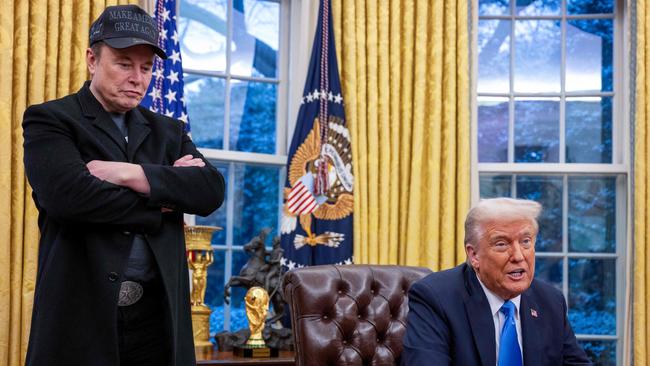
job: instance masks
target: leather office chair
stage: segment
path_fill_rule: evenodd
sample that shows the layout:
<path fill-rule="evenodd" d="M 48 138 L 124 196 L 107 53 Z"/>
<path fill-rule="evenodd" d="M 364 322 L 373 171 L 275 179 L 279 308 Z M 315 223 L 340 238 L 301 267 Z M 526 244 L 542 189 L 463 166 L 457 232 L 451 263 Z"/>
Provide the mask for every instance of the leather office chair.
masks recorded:
<path fill-rule="evenodd" d="M 328 265 L 302 268 L 285 273 L 283 285 L 285 299 L 289 303 L 296 351 L 296 366 L 336 365 L 394 365 L 398 363 L 402 349 L 402 341 L 405 334 L 406 317 L 408 310 L 407 294 L 412 283 L 430 273 L 430 269 L 414 267 L 369 265 L 349 265 L 341 266 Z"/>

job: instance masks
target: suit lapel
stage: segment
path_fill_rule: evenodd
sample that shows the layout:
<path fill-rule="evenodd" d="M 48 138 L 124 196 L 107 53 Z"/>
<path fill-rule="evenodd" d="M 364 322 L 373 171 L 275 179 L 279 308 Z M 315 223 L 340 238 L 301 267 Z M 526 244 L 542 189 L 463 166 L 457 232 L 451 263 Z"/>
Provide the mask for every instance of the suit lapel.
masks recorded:
<path fill-rule="evenodd" d="M 112 141 L 120 150 L 125 157 L 126 153 L 126 142 L 122 134 L 108 113 L 104 110 L 102 106 L 89 89 L 90 83 L 87 81 L 77 94 L 80 106 L 85 117 L 91 122 L 94 127 L 98 129 L 102 133 L 98 137 L 102 136 L 107 137 L 106 141 Z"/>
<path fill-rule="evenodd" d="M 520 317 L 521 321 L 524 365 L 529 366 L 539 365 L 539 354 L 540 350 L 538 341 L 540 337 L 538 333 L 539 327 L 539 322 L 543 321 L 544 314 L 541 312 L 536 302 L 530 294 L 530 289 L 522 294 L 520 308 Z"/>
<path fill-rule="evenodd" d="M 128 127 L 128 132 L 129 140 L 127 146 L 127 156 L 129 162 L 133 162 L 135 154 L 138 149 L 150 132 L 149 122 L 145 119 L 137 108 L 135 108 L 127 113 Z"/>
<path fill-rule="evenodd" d="M 478 351 L 481 360 L 481 364 L 485 366 L 494 366 L 496 363 L 496 342 L 494 338 L 495 333 L 494 328 L 494 322 L 491 313 L 489 303 L 480 285 L 472 268 L 465 264 L 465 284 L 468 296 L 464 300 L 467 317 L 469 320 L 475 345 Z"/>
<path fill-rule="evenodd" d="M 93 125 L 100 130 L 114 142 L 120 149 L 122 153 L 126 154 L 126 143 L 125 139 L 114 122 L 107 113 L 100 113 L 92 122 Z"/>

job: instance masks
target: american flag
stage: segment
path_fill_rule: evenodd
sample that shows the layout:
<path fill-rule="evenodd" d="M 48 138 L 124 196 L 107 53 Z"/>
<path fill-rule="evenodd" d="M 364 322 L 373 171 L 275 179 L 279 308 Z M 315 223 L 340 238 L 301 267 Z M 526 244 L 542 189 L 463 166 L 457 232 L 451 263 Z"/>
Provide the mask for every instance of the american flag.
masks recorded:
<path fill-rule="evenodd" d="M 157 113 L 181 120 L 185 123 L 185 129 L 188 133 L 190 128 L 185 99 L 183 95 L 183 74 L 178 32 L 176 26 L 176 0 L 157 0 L 155 11 L 153 15 L 159 31 L 159 45 L 166 53 L 168 57 L 165 61 L 155 56 L 152 80 L 146 95 L 142 100 L 141 105 Z"/>
<path fill-rule="evenodd" d="M 284 192 L 284 206 L 281 227 L 281 244 L 284 251 L 280 262 L 288 270 L 300 267 L 323 264 L 351 264 L 353 260 L 353 195 L 354 179 L 352 167 L 352 154 L 350 134 L 346 124 L 341 87 L 336 56 L 330 4 L 330 0 L 320 0 L 318 23 L 312 49 L 310 64 L 292 141 L 288 154 L 287 177 Z"/>

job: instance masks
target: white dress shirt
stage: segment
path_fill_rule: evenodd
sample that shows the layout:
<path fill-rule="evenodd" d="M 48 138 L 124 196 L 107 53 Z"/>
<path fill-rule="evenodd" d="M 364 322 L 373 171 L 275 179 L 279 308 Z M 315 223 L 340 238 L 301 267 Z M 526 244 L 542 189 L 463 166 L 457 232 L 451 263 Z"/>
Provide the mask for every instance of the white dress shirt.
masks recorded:
<path fill-rule="evenodd" d="M 497 366 L 498 364 L 498 358 L 500 342 L 501 331 L 506 318 L 504 314 L 499 310 L 505 302 L 503 299 L 490 290 L 478 279 L 489 303 L 494 324 L 495 334 L 496 352 Z M 520 314 L 520 308 L 521 294 L 516 297 L 509 300 L 515 305 L 515 318 L 517 333 L 519 347 L 522 355 L 522 365 L 523 363 L 523 357 L 522 338 Z"/>

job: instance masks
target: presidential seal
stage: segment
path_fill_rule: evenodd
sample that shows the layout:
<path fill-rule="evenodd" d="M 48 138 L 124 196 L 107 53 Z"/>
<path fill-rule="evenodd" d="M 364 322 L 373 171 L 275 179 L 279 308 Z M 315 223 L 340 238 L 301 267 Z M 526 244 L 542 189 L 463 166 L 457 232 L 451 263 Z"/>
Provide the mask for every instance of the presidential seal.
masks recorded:
<path fill-rule="evenodd" d="M 299 249 L 305 245 L 315 246 L 320 245 L 336 248 L 345 239 L 344 234 L 330 231 L 320 232 L 313 232 L 311 223 L 313 218 L 321 220 L 340 220 L 352 214 L 353 210 L 353 194 L 354 178 L 352 168 L 352 156 L 350 135 L 341 118 L 329 115 L 328 119 L 327 138 L 321 140 L 320 131 L 320 121 L 316 118 L 310 132 L 307 137 L 297 149 L 289 165 L 288 177 L 292 187 L 284 189 L 285 206 L 284 206 L 281 230 L 283 234 L 292 233 L 296 229 L 298 221 L 307 236 L 296 234 L 294 241 L 295 248 Z M 315 194 L 314 183 L 319 171 L 324 168 L 327 175 L 325 191 L 324 195 Z M 320 166 L 325 163 L 325 167 Z"/>

